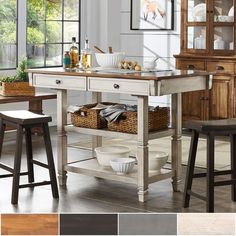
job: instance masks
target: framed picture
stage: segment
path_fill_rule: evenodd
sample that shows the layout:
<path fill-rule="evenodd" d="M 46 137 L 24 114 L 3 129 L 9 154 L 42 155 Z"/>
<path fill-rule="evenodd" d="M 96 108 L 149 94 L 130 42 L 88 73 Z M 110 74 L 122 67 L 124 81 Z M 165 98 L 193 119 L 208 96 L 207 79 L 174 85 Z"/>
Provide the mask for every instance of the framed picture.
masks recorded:
<path fill-rule="evenodd" d="M 174 0 L 131 0 L 131 30 L 173 30 L 174 28 Z"/>

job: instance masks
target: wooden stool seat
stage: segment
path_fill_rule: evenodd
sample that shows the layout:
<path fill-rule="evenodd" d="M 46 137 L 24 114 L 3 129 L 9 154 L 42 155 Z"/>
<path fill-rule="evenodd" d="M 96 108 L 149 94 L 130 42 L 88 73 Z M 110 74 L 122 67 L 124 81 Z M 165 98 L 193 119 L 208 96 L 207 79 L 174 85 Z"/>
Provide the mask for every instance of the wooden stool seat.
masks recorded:
<path fill-rule="evenodd" d="M 29 111 L 21 110 L 16 111 L 4 111 L 0 112 L 0 154 L 1 156 L 5 130 L 6 124 L 10 124 L 9 123 L 17 128 L 16 146 L 14 162 L 14 166 L 13 168 L 0 162 L 0 168 L 1 168 L 11 173 L 9 174 L 0 175 L 0 178 L 13 177 L 12 194 L 12 204 L 18 204 L 18 194 L 20 188 L 32 187 L 46 185 L 51 185 L 52 194 L 55 199 L 59 197 L 53 156 L 49 130 L 48 123 L 53 119 L 49 116 L 36 114 Z M 37 160 L 33 160 L 32 144 L 31 129 L 36 126 L 40 126 L 43 131 L 43 135 L 45 146 L 48 165 Z M 50 181 L 34 182 L 34 171 L 33 166 L 34 164 L 49 170 Z M 23 139 L 23 131 L 25 131 L 26 154 L 27 156 L 27 164 L 28 172 L 20 172 L 21 166 L 22 145 Z M 28 175 L 28 184 L 19 184 L 21 175 Z"/>
<path fill-rule="evenodd" d="M 37 114 L 26 110 L 19 110 L 15 111 L 1 111 L 0 113 L 0 117 L 8 122 L 12 122 L 13 123 L 22 125 L 33 124 L 37 125 L 38 124 L 43 123 L 47 123 L 52 121 L 52 119 L 50 116 Z"/>
<path fill-rule="evenodd" d="M 230 135 L 230 133 L 235 133 L 236 131 L 236 118 L 232 119 L 215 120 L 205 121 L 187 121 L 186 124 L 186 128 L 193 130 L 195 130 L 202 133 L 215 132 L 221 132 L 221 131 L 226 133 L 227 131 Z"/>
<path fill-rule="evenodd" d="M 183 203 L 183 207 L 189 207 L 190 197 L 191 195 L 203 200 L 206 201 L 206 208 L 207 212 L 214 212 L 214 187 L 217 186 L 231 185 L 231 189 L 232 195 L 231 197 L 233 201 L 236 201 L 236 119 L 227 119 L 223 120 L 199 121 L 192 121 L 186 122 L 186 128 L 191 129 L 192 133 L 190 149 L 186 176 L 185 183 L 184 196 Z M 224 135 L 230 136 L 231 156 L 231 170 L 219 171 L 214 171 L 214 142 L 215 136 L 226 136 Z M 206 134 L 207 140 L 207 150 L 206 173 L 194 173 L 194 169 L 196 157 L 199 134 Z M 191 190 L 193 178 L 200 178 L 202 177 L 206 177 L 207 181 L 206 196 L 204 196 L 194 192 Z M 232 179 L 221 181 L 215 181 L 214 177 L 220 175 L 229 175 L 230 174 Z"/>

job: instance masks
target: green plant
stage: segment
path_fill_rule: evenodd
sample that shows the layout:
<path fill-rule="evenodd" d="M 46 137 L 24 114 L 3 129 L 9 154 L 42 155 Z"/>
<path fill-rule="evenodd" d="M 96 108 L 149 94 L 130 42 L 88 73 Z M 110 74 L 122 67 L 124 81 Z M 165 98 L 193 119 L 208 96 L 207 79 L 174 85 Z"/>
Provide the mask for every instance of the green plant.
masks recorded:
<path fill-rule="evenodd" d="M 10 83 L 17 82 L 28 82 L 28 75 L 26 71 L 27 67 L 27 58 L 22 58 L 19 63 L 16 73 L 16 75 L 14 76 L 5 76 L 1 78 L 0 77 L 0 82 Z"/>

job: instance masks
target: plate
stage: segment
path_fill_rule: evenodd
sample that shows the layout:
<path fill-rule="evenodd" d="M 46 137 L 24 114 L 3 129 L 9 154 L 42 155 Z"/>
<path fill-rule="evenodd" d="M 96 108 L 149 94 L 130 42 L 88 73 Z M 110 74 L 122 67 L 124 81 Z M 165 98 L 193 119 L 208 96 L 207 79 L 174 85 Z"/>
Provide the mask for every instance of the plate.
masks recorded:
<path fill-rule="evenodd" d="M 193 10 L 192 14 L 194 19 L 202 18 L 205 19 L 206 17 L 206 4 L 204 3 L 199 3 L 201 4 L 197 4 L 193 9 Z"/>
<path fill-rule="evenodd" d="M 232 6 L 228 13 L 228 16 L 234 16 L 234 6 Z"/>

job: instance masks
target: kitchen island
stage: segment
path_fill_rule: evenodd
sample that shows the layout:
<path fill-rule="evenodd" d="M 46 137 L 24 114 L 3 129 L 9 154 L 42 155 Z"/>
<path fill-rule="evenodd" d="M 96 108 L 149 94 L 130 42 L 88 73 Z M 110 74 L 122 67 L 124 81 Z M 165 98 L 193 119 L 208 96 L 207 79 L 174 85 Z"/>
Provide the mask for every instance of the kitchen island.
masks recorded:
<path fill-rule="evenodd" d="M 140 202 L 146 201 L 149 184 L 168 178 L 172 178 L 173 191 L 180 191 L 181 176 L 182 142 L 181 144 L 182 126 L 182 104 L 181 93 L 185 92 L 202 90 L 211 88 L 212 80 L 212 75 L 207 72 L 191 71 L 185 70 L 149 72 L 122 73 L 124 72 L 111 73 L 104 71 L 82 71 L 74 72 L 66 71 L 62 68 L 50 68 L 46 69 L 28 69 L 31 84 L 36 87 L 56 89 L 57 93 L 57 116 L 58 144 L 57 151 L 59 181 L 60 185 L 66 185 L 67 175 L 68 171 L 107 179 L 136 184 L 138 188 L 138 197 Z M 82 128 L 73 126 L 67 122 L 67 90 L 72 90 L 93 92 L 93 102 L 101 102 L 101 93 L 110 93 L 129 94 L 137 97 L 138 105 L 138 130 L 137 134 L 132 134 L 117 132 L 106 130 Z M 131 138 L 137 140 L 137 160 L 138 164 L 131 173 L 123 176 L 117 175 L 114 171 L 101 168 L 98 164 L 94 155 L 85 160 L 69 163 L 67 157 L 67 131 L 71 131 L 86 134 L 93 135 L 93 149 L 102 145 L 102 136 L 108 137 Z M 171 159 L 172 171 L 164 171 L 160 174 L 148 173 L 148 140 L 159 138 L 165 136 L 172 136 L 171 145 Z M 171 95 L 171 124 L 170 128 L 162 131 L 152 132 L 148 132 L 148 96 L 161 96 L 163 95 Z"/>

